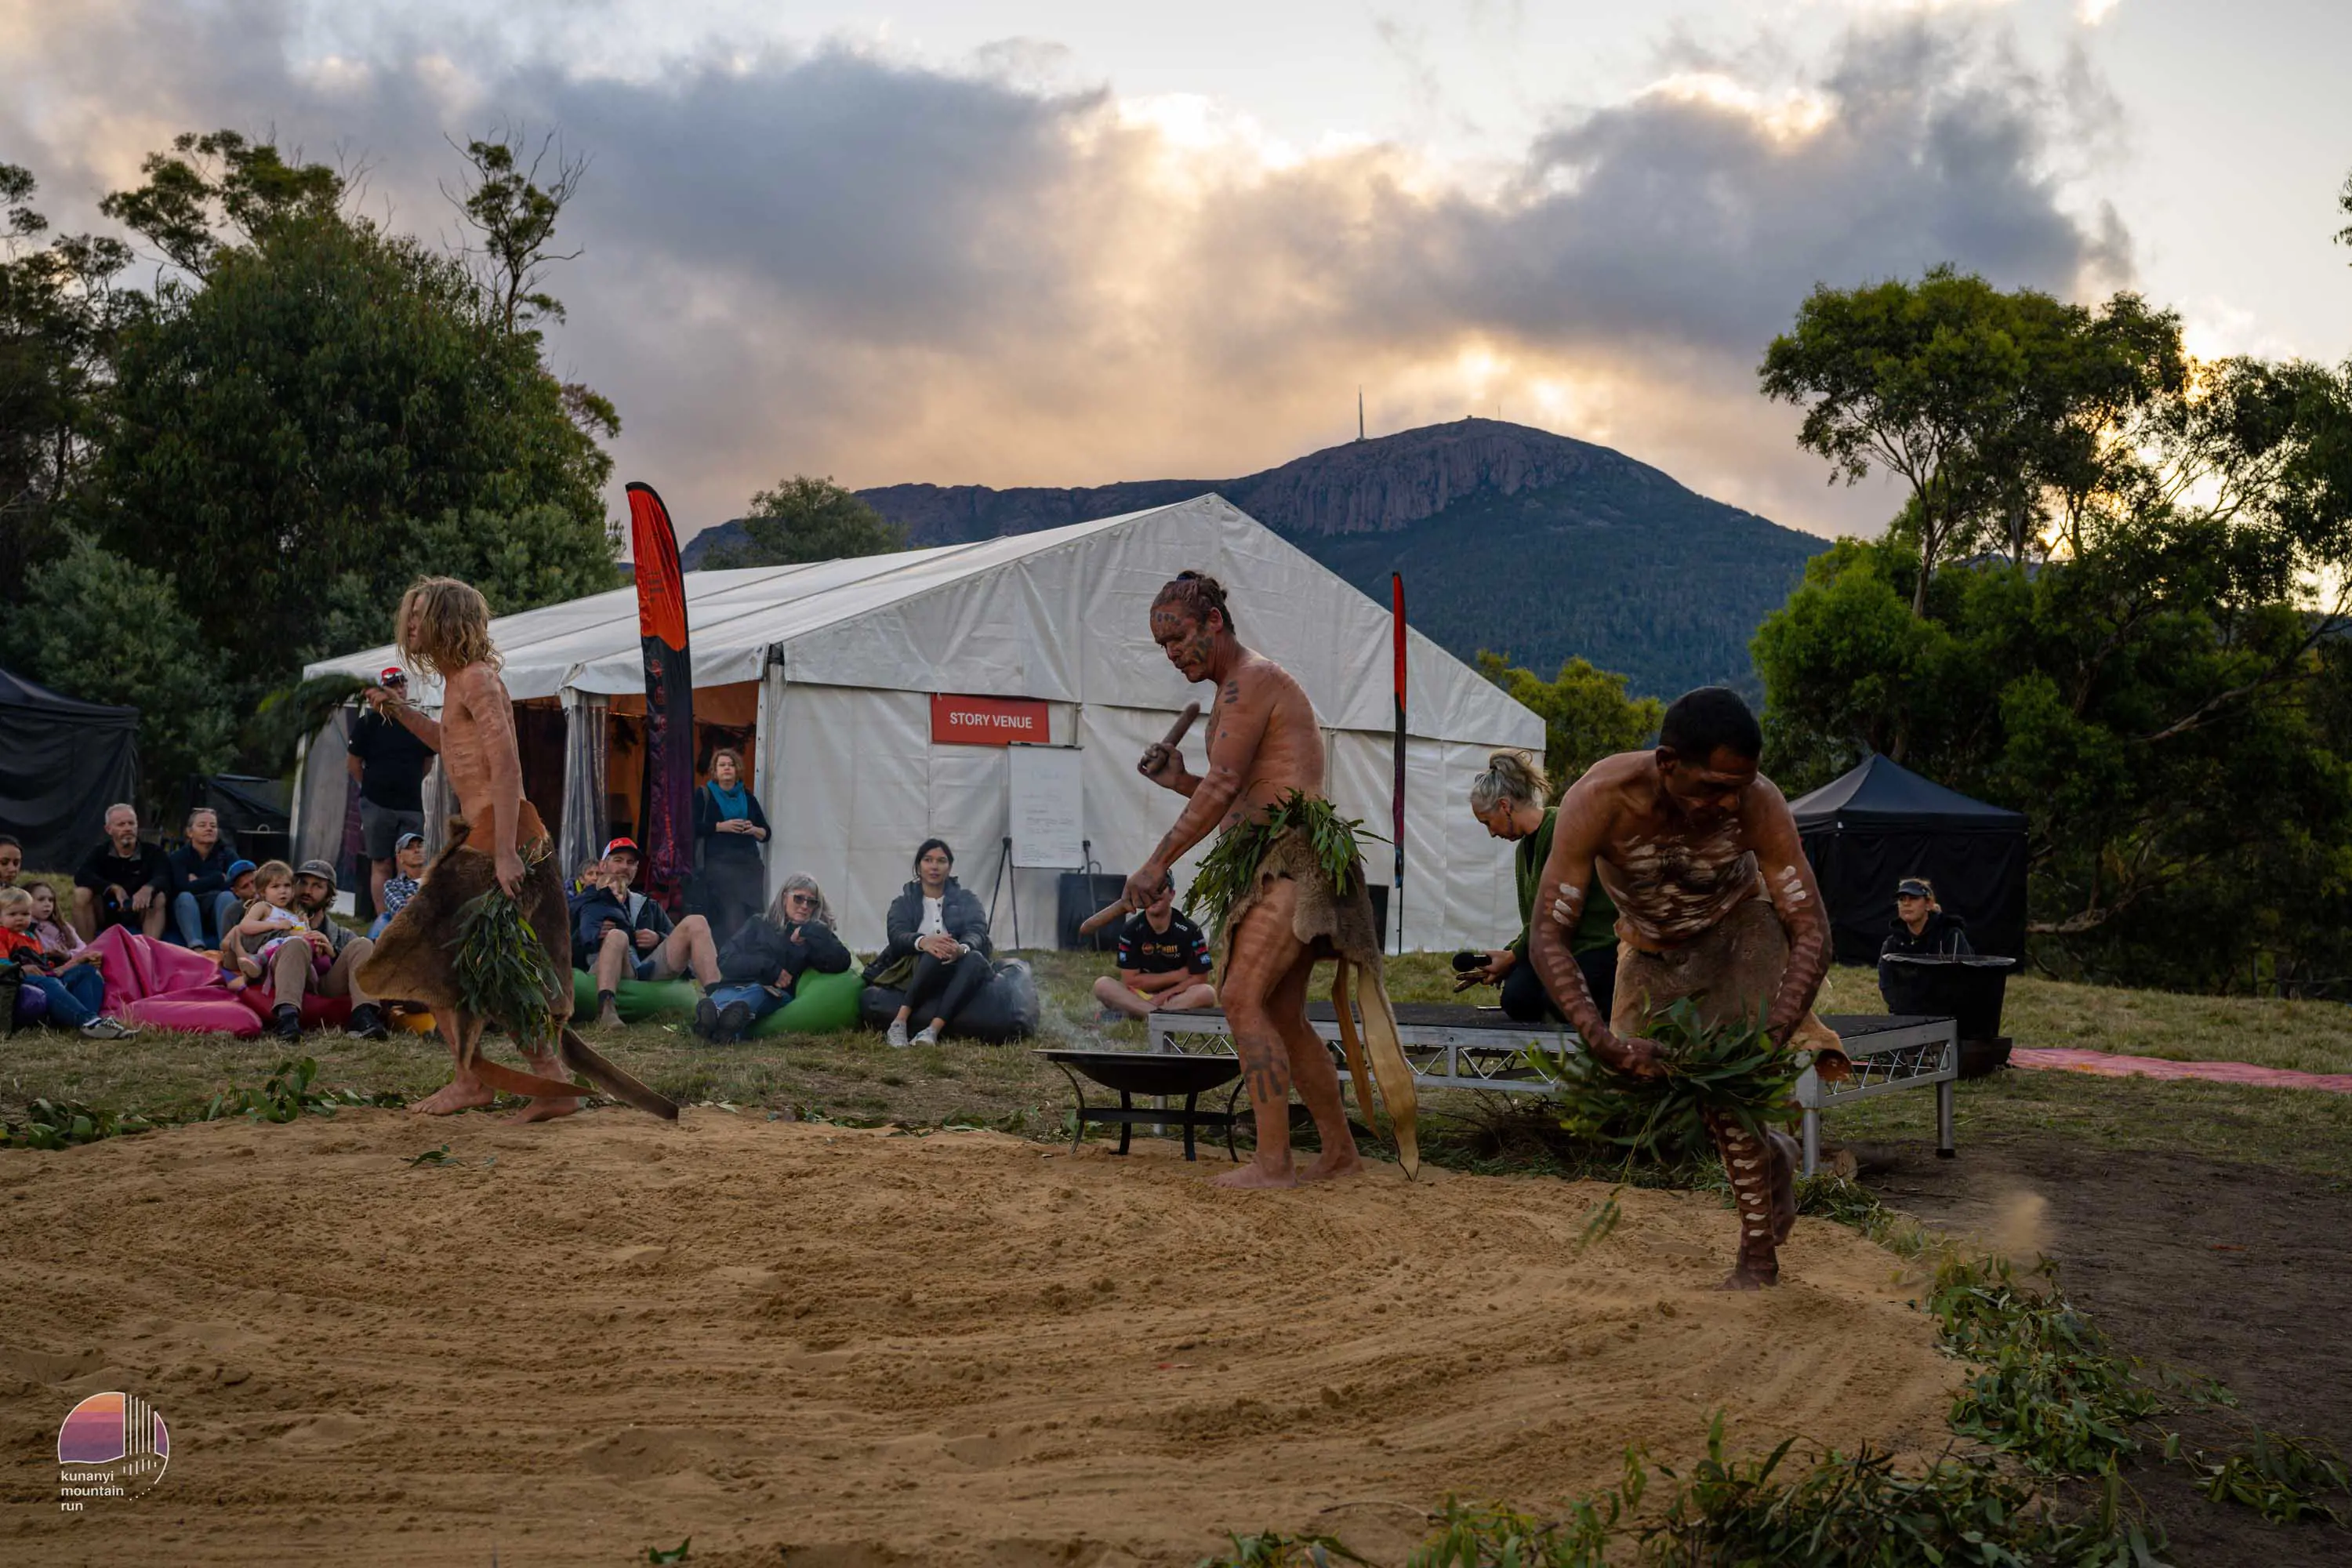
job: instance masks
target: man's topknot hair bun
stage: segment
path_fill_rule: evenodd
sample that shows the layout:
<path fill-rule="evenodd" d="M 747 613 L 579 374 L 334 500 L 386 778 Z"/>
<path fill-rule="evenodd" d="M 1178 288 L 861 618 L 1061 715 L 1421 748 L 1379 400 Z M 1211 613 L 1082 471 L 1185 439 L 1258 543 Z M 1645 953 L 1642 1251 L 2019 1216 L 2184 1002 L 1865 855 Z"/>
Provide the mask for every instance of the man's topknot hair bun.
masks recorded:
<path fill-rule="evenodd" d="M 1171 604 L 1181 606 L 1198 619 L 1205 621 L 1207 612 L 1213 608 L 1221 614 L 1227 630 L 1234 630 L 1234 621 L 1224 587 L 1213 577 L 1200 571 L 1185 570 L 1164 586 L 1155 599 L 1155 605 Z"/>

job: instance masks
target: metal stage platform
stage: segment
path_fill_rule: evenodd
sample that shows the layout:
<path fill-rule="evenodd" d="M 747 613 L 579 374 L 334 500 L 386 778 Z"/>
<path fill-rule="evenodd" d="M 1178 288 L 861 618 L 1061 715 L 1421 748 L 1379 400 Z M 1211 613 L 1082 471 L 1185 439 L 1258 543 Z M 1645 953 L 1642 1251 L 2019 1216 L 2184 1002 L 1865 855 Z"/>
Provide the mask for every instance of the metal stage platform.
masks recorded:
<path fill-rule="evenodd" d="M 1803 1174 L 1812 1174 L 1819 1163 L 1821 1111 L 1836 1106 L 1901 1090 L 1932 1088 L 1937 1097 L 1938 1154 L 1955 1156 L 1954 1084 L 1958 1074 L 1957 1023 L 1950 1017 L 1835 1014 L 1822 1020 L 1841 1037 L 1855 1068 L 1851 1079 L 1824 1087 L 1810 1068 L 1798 1082 Z M 1561 1058 L 1580 1048 L 1577 1035 L 1564 1028 L 1513 1023 L 1497 1010 L 1452 1004 L 1398 1004 L 1395 1008 L 1403 1047 L 1421 1087 L 1541 1095 L 1549 1083 L 1528 1061 L 1528 1051 Z M 1151 1052 L 1231 1055 L 1230 1027 L 1222 1011 L 1153 1013 L 1148 1020 Z M 1309 1021 L 1332 1050 L 1342 1079 L 1349 1075 L 1339 1052 L 1337 1021 L 1329 1003 L 1309 1005 Z"/>

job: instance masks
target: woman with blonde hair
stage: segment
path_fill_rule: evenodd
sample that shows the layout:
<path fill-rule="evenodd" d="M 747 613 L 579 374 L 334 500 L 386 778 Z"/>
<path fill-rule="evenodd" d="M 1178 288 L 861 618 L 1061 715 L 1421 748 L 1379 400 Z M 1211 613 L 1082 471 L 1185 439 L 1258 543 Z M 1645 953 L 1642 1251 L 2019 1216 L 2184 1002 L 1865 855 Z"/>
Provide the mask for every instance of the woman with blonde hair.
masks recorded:
<path fill-rule="evenodd" d="M 801 872 L 786 877 L 767 913 L 746 921 L 719 955 L 720 982 L 709 989 L 696 1009 L 695 1033 L 714 1044 L 738 1041 L 754 1023 L 790 1002 L 801 977 L 808 972 L 843 973 L 851 965 L 851 954 L 833 929 L 832 910 L 814 879 Z"/>
<path fill-rule="evenodd" d="M 1490 752 L 1486 768 L 1473 782 L 1469 799 L 1473 814 L 1493 837 L 1516 843 L 1515 876 L 1521 930 L 1509 947 L 1485 952 L 1482 962 L 1457 973 L 1457 992 L 1475 984 L 1500 984 L 1502 1011 L 1516 1022 L 1566 1021 L 1528 961 L 1529 921 L 1538 900 L 1538 882 L 1551 848 L 1559 808 L 1549 804 L 1551 784 L 1539 763 L 1527 752 L 1506 749 Z M 1615 906 L 1595 879 L 1589 901 L 1570 936 L 1570 949 L 1605 1018 L 1613 999 L 1616 964 Z"/>

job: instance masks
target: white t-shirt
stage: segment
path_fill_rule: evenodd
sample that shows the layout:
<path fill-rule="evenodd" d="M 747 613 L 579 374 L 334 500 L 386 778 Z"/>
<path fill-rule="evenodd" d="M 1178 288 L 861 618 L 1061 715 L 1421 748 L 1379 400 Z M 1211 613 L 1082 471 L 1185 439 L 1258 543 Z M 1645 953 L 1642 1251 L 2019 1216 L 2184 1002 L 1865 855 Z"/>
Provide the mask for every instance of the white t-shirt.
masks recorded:
<path fill-rule="evenodd" d="M 924 937 L 944 934 L 943 913 L 943 899 L 925 896 L 923 900 L 924 912 L 922 922 L 919 929 L 918 936 Z"/>

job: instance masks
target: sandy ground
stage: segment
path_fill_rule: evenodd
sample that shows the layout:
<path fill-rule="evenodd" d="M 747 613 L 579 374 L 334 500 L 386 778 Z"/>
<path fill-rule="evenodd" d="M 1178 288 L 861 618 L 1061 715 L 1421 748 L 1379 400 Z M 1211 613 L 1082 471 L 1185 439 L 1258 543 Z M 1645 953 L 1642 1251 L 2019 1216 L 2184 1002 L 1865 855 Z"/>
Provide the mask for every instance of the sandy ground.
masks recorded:
<path fill-rule="evenodd" d="M 613 1110 L 537 1129 L 364 1110 L 285 1126 L 203 1124 L 59 1152 L 0 1152 L 0 1561 L 89 1563 L 623 1563 L 690 1535 L 701 1563 L 938 1563 L 1191 1564 L 1229 1529 L 1318 1529 L 1397 1561 L 1446 1491 L 1539 1503 L 1613 1478 L 1624 1443 L 1688 1455 L 1720 1405 L 1742 1447 L 1788 1433 L 1936 1449 L 1954 1376 L 1888 1255 L 1826 1222 L 1801 1221 L 1777 1292 L 1719 1294 L 1731 1216 L 1713 1197 L 1630 1193 L 1617 1234 L 1580 1261 L 1569 1252 L 1600 1187 L 1384 1169 L 1344 1186 L 1257 1195 L 1214 1191 L 1166 1144 L 1074 1155 L 995 1134 L 893 1135 L 699 1110 L 673 1127 Z M 140 1393 L 171 1423 L 173 1458 L 155 1491 L 64 1517 L 56 1505 L 55 1429 L 77 1397 L 109 1388 Z M 407 1163 L 446 1139 L 454 1163 Z"/>

